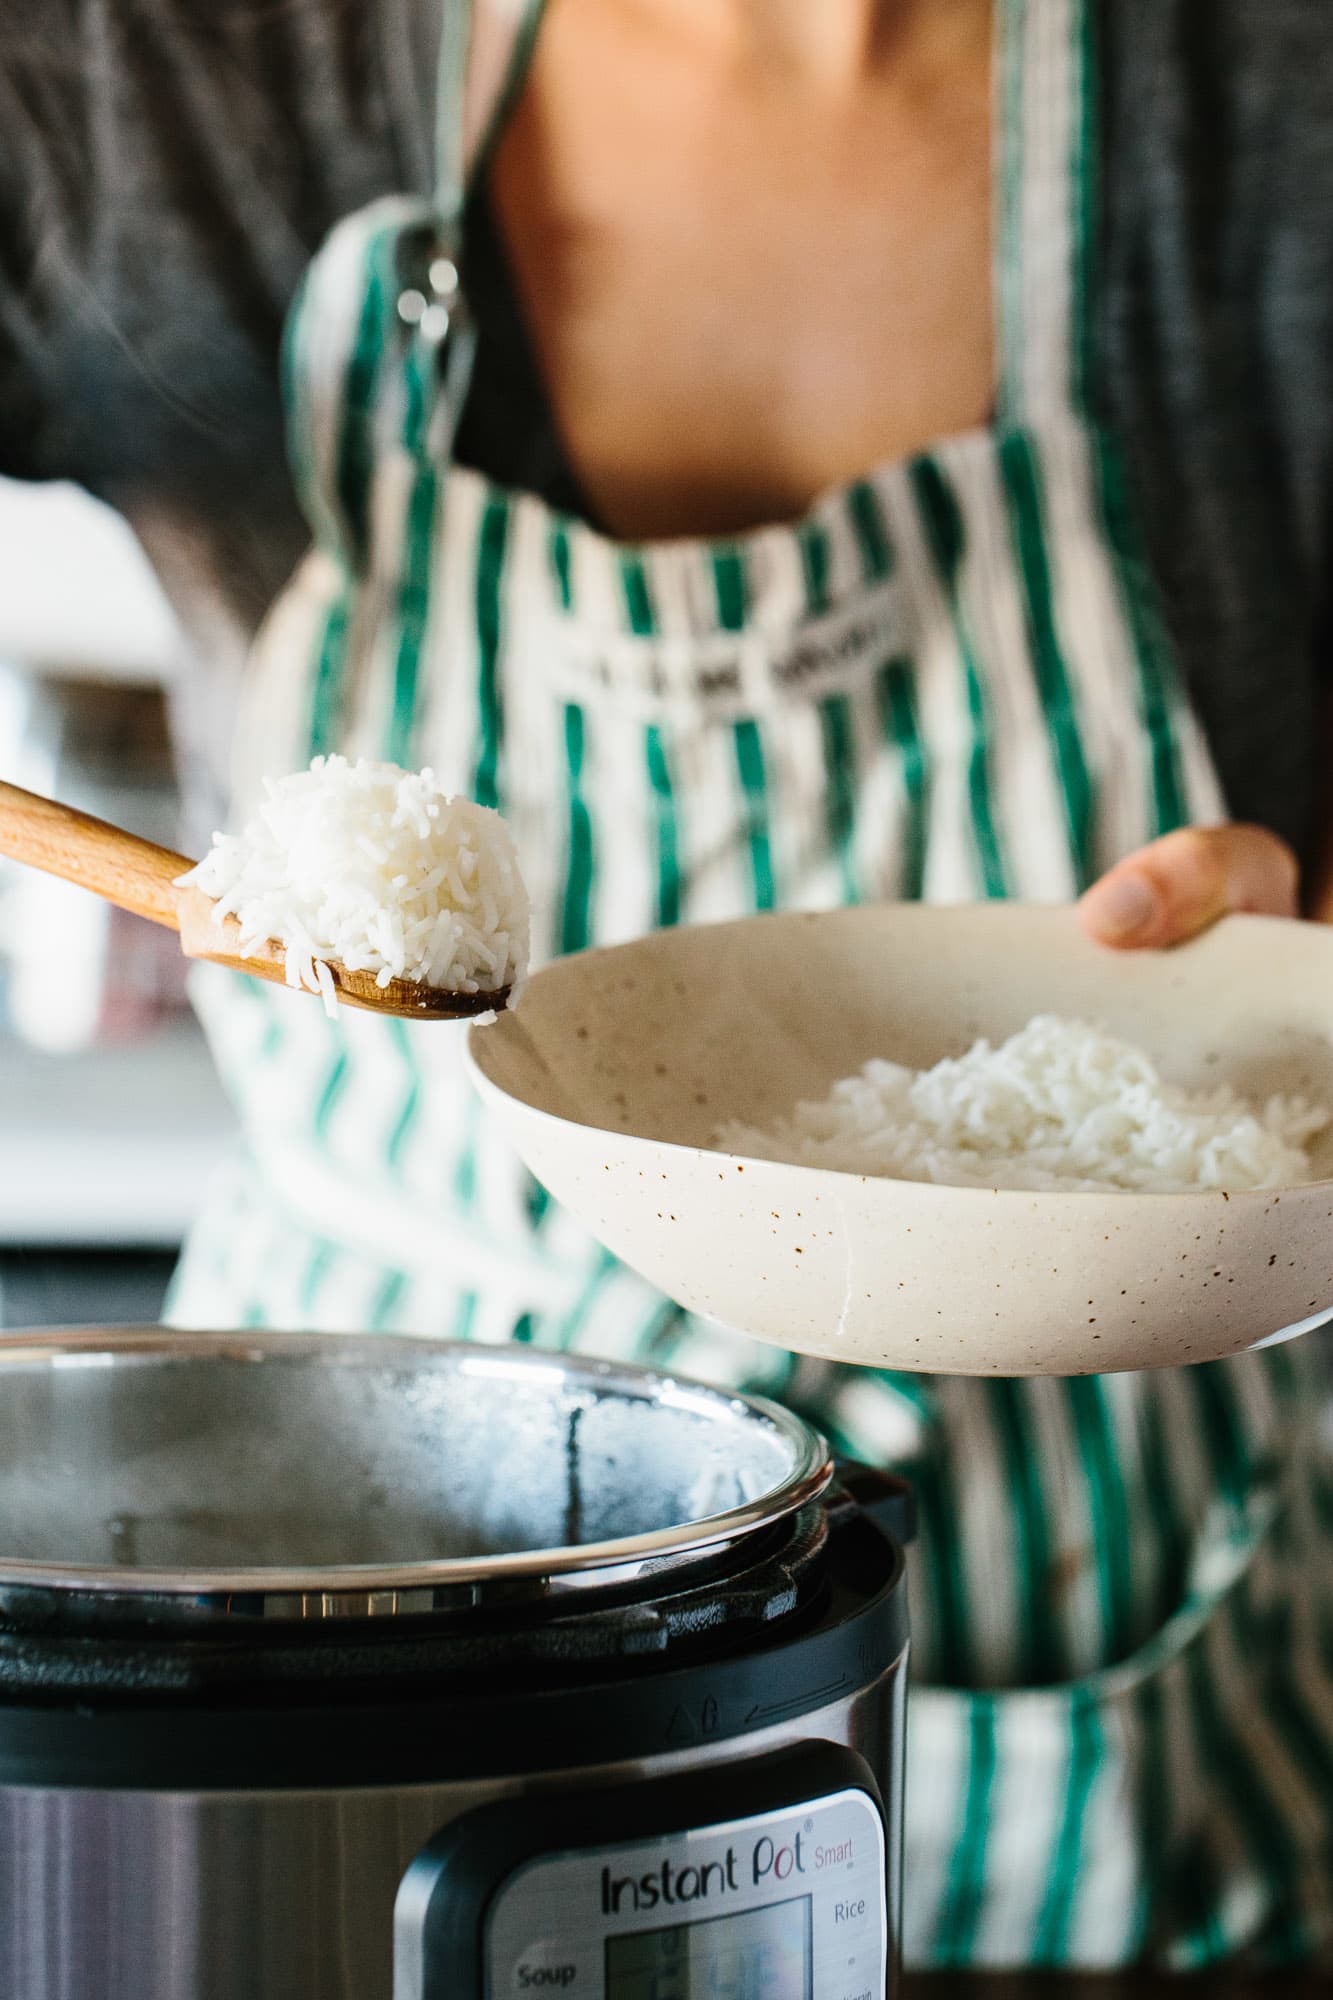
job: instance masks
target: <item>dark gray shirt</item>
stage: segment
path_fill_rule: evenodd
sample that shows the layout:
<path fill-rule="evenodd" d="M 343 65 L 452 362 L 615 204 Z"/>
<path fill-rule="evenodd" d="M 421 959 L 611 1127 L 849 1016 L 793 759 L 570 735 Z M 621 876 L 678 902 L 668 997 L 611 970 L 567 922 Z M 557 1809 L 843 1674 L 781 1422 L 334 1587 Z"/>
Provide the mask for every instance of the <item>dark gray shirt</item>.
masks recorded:
<path fill-rule="evenodd" d="M 336 219 L 388 190 L 427 191 L 438 0 L 3 0 L 0 52 L 0 473 L 77 479 L 128 514 L 196 630 L 226 608 L 203 648 L 229 673 L 246 636 L 289 574 L 306 538 L 285 465 L 276 371 L 283 318 L 306 262 Z M 1307 850 L 1328 786 L 1322 706 L 1333 638 L 1328 562 L 1333 549 L 1333 11 L 1324 0 L 1102 0 L 1099 388 L 1106 420 L 1124 441 L 1148 559 L 1235 815 L 1264 821 Z M 570 506 L 579 500 L 558 450 L 496 236 L 482 207 L 474 217 L 469 278 L 483 343 L 459 451 L 496 477 Z"/>

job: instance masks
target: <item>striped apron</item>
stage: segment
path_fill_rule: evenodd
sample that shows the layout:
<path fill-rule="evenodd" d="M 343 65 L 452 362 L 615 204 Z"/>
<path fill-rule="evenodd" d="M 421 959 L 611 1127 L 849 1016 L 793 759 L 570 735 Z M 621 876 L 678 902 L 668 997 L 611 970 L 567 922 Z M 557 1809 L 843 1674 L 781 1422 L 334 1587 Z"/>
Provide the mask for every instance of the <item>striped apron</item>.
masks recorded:
<path fill-rule="evenodd" d="M 465 7 L 445 13 L 444 190 L 436 205 L 389 200 L 340 224 L 310 272 L 289 333 L 292 448 L 317 544 L 261 634 L 249 676 L 237 770 L 238 808 L 262 781 L 332 749 L 415 765 L 509 817 L 534 899 L 536 960 L 683 922 L 884 897 L 1065 899 L 1142 841 L 1223 810 L 1208 756 L 1178 680 L 1139 550 L 1122 465 L 1095 412 L 1096 39 L 1085 0 L 1001 0 L 996 64 L 998 381 L 995 422 L 828 494 L 801 521 L 718 542 L 620 543 L 449 460 L 468 344 L 458 265 Z M 1135 1376 L 1006 1382 L 905 1375 L 804 1361 L 687 1316 L 609 1258 L 531 1181 L 484 1121 L 461 1076 L 458 1034 L 340 1012 L 211 970 L 199 978 L 198 1001 L 247 1143 L 186 1248 L 170 1313 L 179 1324 L 385 1330 L 531 1342 L 643 1360 L 785 1398 L 852 1454 L 906 1471 L 920 1494 L 922 1530 L 911 1568 L 915 1679 L 908 1743 L 907 1959 L 939 1966 L 1208 1962 L 1242 1949 L 1285 1960 L 1333 1950 L 1333 1498 L 1320 1448 L 1313 1337 L 1225 1364 Z"/>

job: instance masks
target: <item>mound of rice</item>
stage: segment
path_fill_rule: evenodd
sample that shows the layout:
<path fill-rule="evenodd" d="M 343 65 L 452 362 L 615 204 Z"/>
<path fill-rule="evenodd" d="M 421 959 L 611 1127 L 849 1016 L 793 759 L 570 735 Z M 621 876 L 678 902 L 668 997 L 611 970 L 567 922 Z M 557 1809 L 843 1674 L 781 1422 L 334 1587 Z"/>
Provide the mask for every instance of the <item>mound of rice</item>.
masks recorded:
<path fill-rule="evenodd" d="M 237 918 L 242 953 L 271 942 L 285 947 L 287 984 L 321 992 L 331 1012 L 336 1000 L 326 961 L 374 974 L 380 988 L 394 977 L 468 995 L 518 986 L 528 970 L 529 904 L 509 830 L 497 812 L 442 793 L 430 769 L 410 774 L 391 764 L 316 757 L 309 769 L 267 784 L 264 804 L 238 835 L 215 834 L 212 850 L 183 880 L 215 899 L 215 919 Z"/>
<path fill-rule="evenodd" d="M 1035 1190 L 1233 1191 L 1297 1184 L 1313 1178 L 1305 1146 L 1330 1123 L 1330 1112 L 1278 1096 L 1257 1110 L 1226 1086 L 1198 1094 L 1165 1084 L 1144 1052 L 1089 1025 L 1048 1015 L 1037 1017 L 998 1048 L 980 1040 L 967 1054 L 920 1073 L 879 1059 L 834 1086 L 826 1099 L 798 1104 L 792 1116 L 767 1133 L 735 1122 L 719 1129 L 715 1142 L 732 1153 L 872 1175 L 967 1186 Z"/>

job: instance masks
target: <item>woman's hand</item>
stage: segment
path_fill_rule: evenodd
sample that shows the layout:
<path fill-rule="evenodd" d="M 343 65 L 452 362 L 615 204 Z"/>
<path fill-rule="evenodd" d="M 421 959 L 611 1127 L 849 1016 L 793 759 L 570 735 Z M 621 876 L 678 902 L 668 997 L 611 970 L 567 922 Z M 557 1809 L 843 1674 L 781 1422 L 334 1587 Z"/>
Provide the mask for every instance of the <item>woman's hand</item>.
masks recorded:
<path fill-rule="evenodd" d="M 1231 825 L 1214 828 L 1190 828 L 1171 833 L 1122 860 L 1086 892 L 1078 908 L 1084 928 L 1097 941 L 1116 948 L 1163 947 L 1186 941 L 1229 912 L 1248 912 L 1289 917 L 1299 915 L 1299 873 L 1296 858 L 1286 844 L 1270 831 L 1254 825 Z"/>

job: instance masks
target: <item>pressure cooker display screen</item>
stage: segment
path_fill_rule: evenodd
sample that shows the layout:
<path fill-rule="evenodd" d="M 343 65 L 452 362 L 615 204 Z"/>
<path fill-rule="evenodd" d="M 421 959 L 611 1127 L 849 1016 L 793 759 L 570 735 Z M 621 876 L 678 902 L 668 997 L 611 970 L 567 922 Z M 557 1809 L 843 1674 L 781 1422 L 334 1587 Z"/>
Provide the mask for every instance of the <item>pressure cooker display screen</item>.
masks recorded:
<path fill-rule="evenodd" d="M 605 1946 L 606 2000 L 812 2000 L 812 1905 L 808 1895 L 738 1913 L 693 1923 L 608 1937 Z"/>

